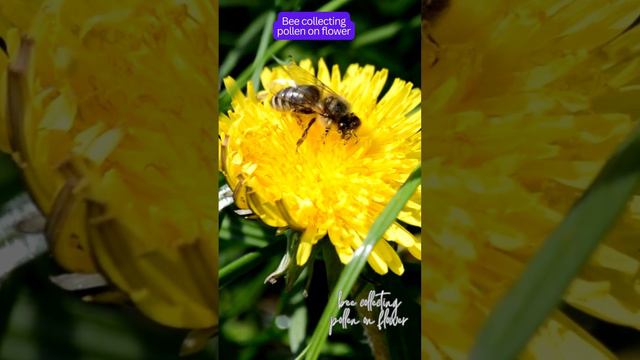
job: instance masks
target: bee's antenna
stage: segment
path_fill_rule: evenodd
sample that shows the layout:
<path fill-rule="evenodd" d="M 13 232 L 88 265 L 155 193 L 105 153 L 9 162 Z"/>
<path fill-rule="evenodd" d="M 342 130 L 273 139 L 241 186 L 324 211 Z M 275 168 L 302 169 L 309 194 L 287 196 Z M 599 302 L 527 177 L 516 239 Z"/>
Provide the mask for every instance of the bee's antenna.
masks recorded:
<path fill-rule="evenodd" d="M 276 56 L 274 55 L 272 55 L 273 60 L 280 65 L 284 65 L 285 63 L 285 62 Z"/>
<path fill-rule="evenodd" d="M 272 55 L 272 57 L 278 64 L 282 66 L 286 66 L 292 63 L 295 63 L 295 61 L 293 57 L 293 55 L 288 55 L 288 59 L 289 60 L 285 61 L 279 58 L 274 55 Z"/>

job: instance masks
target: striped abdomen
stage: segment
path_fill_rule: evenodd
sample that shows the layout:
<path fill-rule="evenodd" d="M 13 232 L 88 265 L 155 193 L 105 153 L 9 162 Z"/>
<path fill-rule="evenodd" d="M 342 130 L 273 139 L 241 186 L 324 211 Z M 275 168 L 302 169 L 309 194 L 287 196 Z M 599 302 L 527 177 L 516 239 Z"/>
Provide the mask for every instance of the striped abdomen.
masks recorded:
<path fill-rule="evenodd" d="M 301 86 L 295 86 L 284 88 L 272 97 L 271 104 L 274 109 L 281 111 L 290 111 L 307 114 L 313 113 L 320 100 L 320 90 L 318 87 L 311 85 L 305 85 Z"/>

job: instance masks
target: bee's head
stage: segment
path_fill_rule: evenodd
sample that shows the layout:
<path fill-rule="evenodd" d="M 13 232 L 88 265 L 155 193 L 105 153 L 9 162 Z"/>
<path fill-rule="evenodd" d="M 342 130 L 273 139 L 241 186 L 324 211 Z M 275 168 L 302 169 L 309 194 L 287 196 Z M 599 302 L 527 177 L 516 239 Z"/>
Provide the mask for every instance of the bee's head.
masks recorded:
<path fill-rule="evenodd" d="M 340 117 L 337 123 L 337 127 L 339 132 L 343 137 L 347 138 L 354 134 L 355 130 L 361 125 L 361 120 L 353 113 L 349 113 L 341 117 Z"/>

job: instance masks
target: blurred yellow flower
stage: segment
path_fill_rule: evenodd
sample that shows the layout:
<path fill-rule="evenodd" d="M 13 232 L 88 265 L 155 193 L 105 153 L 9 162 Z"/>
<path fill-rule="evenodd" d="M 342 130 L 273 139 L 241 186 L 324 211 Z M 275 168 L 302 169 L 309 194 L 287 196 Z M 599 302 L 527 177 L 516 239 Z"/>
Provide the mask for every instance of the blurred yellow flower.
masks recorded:
<path fill-rule="evenodd" d="M 516 4 L 505 0 L 488 2 L 450 1 L 449 7 L 438 16 L 429 13 L 430 23 L 424 26 L 434 40 L 423 44 L 423 79 L 425 101 L 426 155 L 423 171 L 426 190 L 425 265 L 423 269 L 423 359 L 466 359 L 479 329 L 494 305 L 519 275 L 524 265 L 586 187 L 615 148 L 630 131 L 640 113 L 640 47 L 640 26 L 625 31 L 640 15 L 637 1 L 523 1 Z M 637 242 L 639 208 L 635 199 L 629 211 L 570 288 L 565 297 L 568 303 L 599 318 L 640 329 L 640 295 L 636 286 L 640 260 Z M 561 312 L 556 312 L 540 329 L 522 356 L 531 359 L 570 358 L 608 358 L 614 356 Z"/>
<path fill-rule="evenodd" d="M 332 130 L 324 138 L 324 128 L 319 121 L 311 127 L 307 137 L 298 149 L 296 143 L 300 138 L 306 123 L 300 124 L 294 113 L 276 111 L 270 104 L 271 97 L 265 92 L 258 95 L 250 82 L 245 95 L 236 90 L 229 114 L 220 116 L 221 168 L 234 192 L 237 207 L 251 210 L 270 226 L 281 228 L 288 227 L 303 233 L 296 253 L 297 265 L 303 265 L 309 259 L 313 245 L 327 234 L 342 263 L 349 263 L 355 249 L 359 247 L 376 217 L 415 167 L 420 163 L 420 144 L 421 112 L 415 108 L 420 105 L 420 91 L 410 83 L 396 78 L 387 93 L 377 100 L 387 79 L 387 69 L 376 71 L 373 66 L 350 65 L 342 77 L 336 64 L 330 72 L 324 61 L 319 60 L 317 78 L 352 104 L 352 110 L 362 121 L 356 137 L 344 141 L 336 130 Z M 373 250 L 367 261 L 376 272 L 384 274 L 390 270 L 399 275 L 403 273 L 404 266 L 395 250 L 387 241 L 393 241 L 405 248 L 416 258 L 421 259 L 421 242 L 399 223 L 395 223 Z M 398 218 L 409 225 L 421 226 L 420 191 L 417 191 Z M 267 89 L 282 79 L 291 80 L 282 67 L 272 69 L 265 68 L 261 75 L 262 84 Z M 312 62 L 304 59 L 299 66 L 313 74 Z M 229 77 L 224 81 L 228 90 L 236 88 L 234 81 Z"/>
<path fill-rule="evenodd" d="M 217 7 L 213 1 L 156 1 L 134 0 L 89 2 L 78 0 L 29 1 L 6 0 L 0 3 L 0 29 L 7 44 L 8 56 L 0 54 L 0 149 L 11 153 L 23 169 L 31 195 L 48 219 L 47 234 L 53 254 L 58 262 L 69 271 L 84 273 L 101 272 L 150 318 L 169 326 L 198 329 L 217 326 L 217 253 L 215 204 L 217 175 L 214 141 L 215 137 L 217 42 Z M 97 295 L 96 300 L 113 299 L 113 294 Z"/>

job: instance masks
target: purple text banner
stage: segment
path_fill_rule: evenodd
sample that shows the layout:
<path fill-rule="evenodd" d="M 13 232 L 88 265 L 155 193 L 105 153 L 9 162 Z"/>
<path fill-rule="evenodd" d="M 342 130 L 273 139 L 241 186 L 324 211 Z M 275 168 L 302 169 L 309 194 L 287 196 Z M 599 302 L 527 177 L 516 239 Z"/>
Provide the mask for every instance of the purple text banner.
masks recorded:
<path fill-rule="evenodd" d="M 273 39 L 279 40 L 353 40 L 355 36 L 355 25 L 351 20 L 348 12 L 280 12 L 273 26 Z"/>

